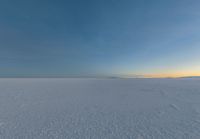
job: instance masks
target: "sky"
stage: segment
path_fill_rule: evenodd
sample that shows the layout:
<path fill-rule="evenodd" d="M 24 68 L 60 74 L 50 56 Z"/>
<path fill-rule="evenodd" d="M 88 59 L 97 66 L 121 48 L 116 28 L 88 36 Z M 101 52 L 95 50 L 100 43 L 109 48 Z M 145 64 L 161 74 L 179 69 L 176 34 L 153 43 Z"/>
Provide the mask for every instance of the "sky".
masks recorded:
<path fill-rule="evenodd" d="M 191 76 L 200 76 L 200 0 L 17 0 L 0 0 L 0 77 L 49 76 L 112 76 L 137 77 L 168 77 Z"/>

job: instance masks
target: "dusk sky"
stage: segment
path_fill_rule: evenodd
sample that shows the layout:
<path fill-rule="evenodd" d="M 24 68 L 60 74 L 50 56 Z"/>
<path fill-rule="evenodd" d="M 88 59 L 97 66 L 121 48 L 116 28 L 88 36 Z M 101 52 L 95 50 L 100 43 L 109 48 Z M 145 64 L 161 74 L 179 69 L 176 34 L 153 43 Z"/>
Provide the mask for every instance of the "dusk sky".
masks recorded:
<path fill-rule="evenodd" d="M 200 75 L 200 0 L 0 0 L 0 77 L 31 76 L 115 76 L 138 77 L 142 76 L 149 77 L 167 77 L 190 76 Z"/>

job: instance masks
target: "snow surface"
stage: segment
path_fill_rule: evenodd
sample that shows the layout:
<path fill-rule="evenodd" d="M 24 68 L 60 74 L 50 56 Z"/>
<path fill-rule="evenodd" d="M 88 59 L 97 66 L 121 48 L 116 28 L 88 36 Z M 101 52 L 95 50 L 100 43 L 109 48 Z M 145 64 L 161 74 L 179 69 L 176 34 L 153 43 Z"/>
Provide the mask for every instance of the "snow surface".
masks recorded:
<path fill-rule="evenodd" d="M 0 139 L 200 139 L 200 79 L 77 79 L 58 79 L 54 78 L 44 79 L 36 79 L 0 79 Z"/>

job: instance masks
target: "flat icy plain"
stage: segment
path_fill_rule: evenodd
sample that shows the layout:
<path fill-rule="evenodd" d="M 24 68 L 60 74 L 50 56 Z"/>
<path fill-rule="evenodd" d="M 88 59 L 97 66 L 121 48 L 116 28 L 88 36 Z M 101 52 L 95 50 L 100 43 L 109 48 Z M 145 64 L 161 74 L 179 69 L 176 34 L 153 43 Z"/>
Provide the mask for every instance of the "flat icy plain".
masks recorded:
<path fill-rule="evenodd" d="M 0 139 L 200 139 L 200 79 L 96 79 L 64 78 L 21 78 L 16 79 L 2 78 L 0 81 Z"/>

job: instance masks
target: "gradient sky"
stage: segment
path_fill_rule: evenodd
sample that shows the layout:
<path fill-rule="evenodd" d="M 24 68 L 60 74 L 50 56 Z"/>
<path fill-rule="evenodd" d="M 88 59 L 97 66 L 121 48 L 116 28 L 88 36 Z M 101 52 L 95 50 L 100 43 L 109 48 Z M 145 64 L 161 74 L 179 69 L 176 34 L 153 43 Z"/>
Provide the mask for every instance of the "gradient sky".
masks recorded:
<path fill-rule="evenodd" d="M 112 76 L 116 75 L 125 76 L 145 76 L 152 77 L 200 75 L 200 0 L 0 0 L 0 76 Z"/>

